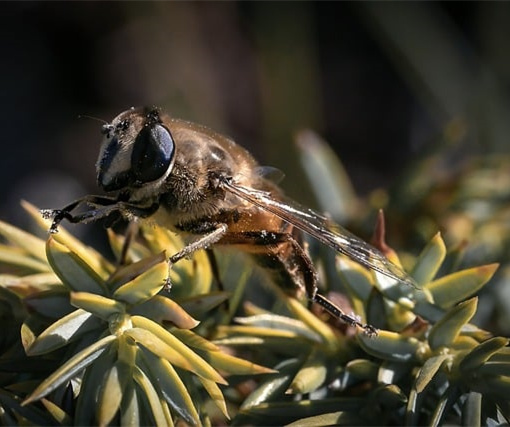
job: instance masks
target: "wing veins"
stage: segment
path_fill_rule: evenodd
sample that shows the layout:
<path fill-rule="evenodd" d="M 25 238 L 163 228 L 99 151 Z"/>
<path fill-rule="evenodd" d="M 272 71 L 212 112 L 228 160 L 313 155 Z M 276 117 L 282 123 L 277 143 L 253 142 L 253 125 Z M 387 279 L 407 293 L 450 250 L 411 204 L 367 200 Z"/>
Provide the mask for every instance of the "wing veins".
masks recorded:
<path fill-rule="evenodd" d="M 334 249 L 338 252 L 371 269 L 388 277 L 416 288 L 415 281 L 406 274 L 401 268 L 390 261 L 379 250 L 365 242 L 338 224 L 308 208 L 303 207 L 294 201 L 281 202 L 271 197 L 270 193 L 242 186 L 229 181 L 223 181 L 224 186 L 235 195 L 263 209 L 272 213 L 310 235 L 322 243 Z"/>

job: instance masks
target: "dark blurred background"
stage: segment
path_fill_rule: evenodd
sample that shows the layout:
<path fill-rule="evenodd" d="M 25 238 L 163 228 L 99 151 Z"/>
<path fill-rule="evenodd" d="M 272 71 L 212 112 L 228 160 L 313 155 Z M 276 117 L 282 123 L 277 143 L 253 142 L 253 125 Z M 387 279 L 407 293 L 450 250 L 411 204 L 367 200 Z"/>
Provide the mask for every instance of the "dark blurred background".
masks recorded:
<path fill-rule="evenodd" d="M 508 101 L 510 58 L 508 53 L 510 5 L 506 3 L 476 3 L 215 2 L 1 2 L 0 7 L 2 107 L 1 121 L 3 154 L 0 159 L 0 217 L 17 222 L 20 198 L 26 198 L 41 206 L 56 206 L 81 194 L 96 191 L 94 165 L 100 142 L 100 122 L 78 117 L 87 114 L 107 121 L 129 106 L 158 105 L 178 117 L 205 124 L 231 136 L 251 150 L 262 163 L 276 166 L 288 174 L 283 186 L 292 196 L 311 201 L 303 191 L 303 178 L 292 154 L 292 138 L 297 129 L 311 127 L 332 145 L 345 164 L 357 190 L 362 194 L 378 186 L 390 186 L 408 161 L 441 133 L 452 119 L 468 115 L 473 139 L 484 121 L 497 121 L 493 137 L 506 139 Z M 496 140 L 482 143 L 496 145 Z"/>
<path fill-rule="evenodd" d="M 95 181 L 95 162 L 101 140 L 101 121 L 78 117 L 83 114 L 107 121 L 131 106 L 157 105 L 177 117 L 201 123 L 229 135 L 253 152 L 260 162 L 280 168 L 287 176 L 282 185 L 289 194 L 307 205 L 328 209 L 318 203 L 303 167 L 303 159 L 293 141 L 297 130 L 311 128 L 327 141 L 344 164 L 355 192 L 364 200 L 382 200 L 377 189 L 386 188 L 392 203 L 374 202 L 371 207 L 384 206 L 393 225 L 393 241 L 416 243 L 412 250 L 415 255 L 438 229 L 443 230 L 450 248 L 469 239 L 473 256 L 466 264 L 500 261 L 504 263 L 497 293 L 486 310 L 487 314 L 498 304 L 510 305 L 508 254 L 510 250 L 510 145 L 508 139 L 510 132 L 510 2 L 136 2 L 0 2 L 1 95 L 0 218 L 27 228 L 28 222 L 18 203 L 25 198 L 40 207 L 59 207 L 80 196 L 98 191 Z M 509 325 L 510 315 L 506 308 L 498 323 Z"/>

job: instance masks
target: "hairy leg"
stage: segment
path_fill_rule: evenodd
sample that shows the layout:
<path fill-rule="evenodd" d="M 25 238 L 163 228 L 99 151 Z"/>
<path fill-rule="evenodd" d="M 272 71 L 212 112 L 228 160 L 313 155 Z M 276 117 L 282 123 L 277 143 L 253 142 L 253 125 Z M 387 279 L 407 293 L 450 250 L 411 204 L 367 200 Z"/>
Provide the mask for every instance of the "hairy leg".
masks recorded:
<path fill-rule="evenodd" d="M 53 234 L 58 232 L 58 227 L 60 223 L 64 219 L 72 223 L 86 223 L 108 217 L 112 212 L 118 212 L 126 216 L 143 217 L 151 216 L 159 207 L 157 203 L 147 206 L 143 206 L 117 200 L 113 198 L 102 196 L 86 196 L 78 200 L 61 209 L 45 209 L 41 210 L 43 217 L 48 219 L 52 217 L 53 221 L 49 232 Z M 72 214 L 72 211 L 84 205 L 88 207 L 93 207 L 80 214 Z"/>
<path fill-rule="evenodd" d="M 235 244 L 262 245 L 275 247 L 280 244 L 290 244 L 294 255 L 294 259 L 298 262 L 298 266 L 303 275 L 306 294 L 309 300 L 316 303 L 333 316 L 352 326 L 360 327 L 367 334 L 371 336 L 377 335 L 377 329 L 371 325 L 360 322 L 358 318 L 352 315 L 347 314 L 326 297 L 318 293 L 317 280 L 317 276 L 312 262 L 303 248 L 295 238 L 290 233 L 275 233 L 255 232 L 244 232 L 228 233 L 221 239 L 220 243 L 231 244 Z"/>
<path fill-rule="evenodd" d="M 191 256 L 195 251 L 202 249 L 207 249 L 211 245 L 215 243 L 223 237 L 227 231 L 228 227 L 226 224 L 217 224 L 217 227 L 212 231 L 202 236 L 196 240 L 192 242 L 187 245 L 181 250 L 169 258 L 168 263 L 169 272 L 174 264 L 180 260 L 187 257 Z M 168 275 L 166 287 L 168 291 L 171 288 L 170 275 Z"/>

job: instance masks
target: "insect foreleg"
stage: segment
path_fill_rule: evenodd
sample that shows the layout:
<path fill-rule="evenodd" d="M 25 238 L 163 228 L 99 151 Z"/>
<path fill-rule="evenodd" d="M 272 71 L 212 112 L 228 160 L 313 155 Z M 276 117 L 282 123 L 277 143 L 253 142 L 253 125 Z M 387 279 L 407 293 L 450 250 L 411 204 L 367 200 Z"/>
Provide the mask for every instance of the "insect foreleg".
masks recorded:
<path fill-rule="evenodd" d="M 70 213 L 79 207 L 84 205 L 89 206 L 105 206 L 114 204 L 118 201 L 112 197 L 98 196 L 88 195 L 73 202 L 61 209 L 43 209 L 40 211 L 44 219 L 48 219 L 52 218 L 53 220 L 49 231 L 53 234 L 58 232 L 58 226 L 62 220 L 66 219 L 72 222 L 80 222 L 78 221 L 74 221 L 74 216 Z"/>
<path fill-rule="evenodd" d="M 118 212 L 126 216 L 141 217 L 147 217 L 153 214 L 159 207 L 159 203 L 154 203 L 149 206 L 143 206 L 120 201 L 115 199 L 101 196 L 86 196 L 61 209 L 46 209 L 41 211 L 44 218 L 54 218 L 50 230 L 51 234 L 58 232 L 58 227 L 61 221 L 65 219 L 72 223 L 84 223 L 105 218 L 114 212 Z M 83 205 L 92 206 L 93 208 L 79 214 L 71 214 L 72 211 Z"/>

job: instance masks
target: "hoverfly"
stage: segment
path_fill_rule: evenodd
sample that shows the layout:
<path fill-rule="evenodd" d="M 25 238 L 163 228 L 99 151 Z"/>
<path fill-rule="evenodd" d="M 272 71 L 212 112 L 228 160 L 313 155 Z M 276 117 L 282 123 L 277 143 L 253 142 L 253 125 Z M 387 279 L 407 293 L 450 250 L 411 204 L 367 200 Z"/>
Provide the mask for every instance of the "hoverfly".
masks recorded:
<path fill-rule="evenodd" d="M 264 168 L 259 166 L 249 152 L 230 139 L 202 126 L 173 118 L 154 108 L 127 109 L 102 127 L 103 140 L 96 166 L 98 183 L 108 196 L 86 196 L 61 209 L 42 211 L 44 217 L 53 218 L 50 232 L 57 232 L 59 223 L 65 219 L 73 223 L 89 222 L 104 218 L 111 219 L 119 215 L 130 221 L 149 218 L 174 231 L 199 236 L 180 251 L 169 258 L 169 266 L 199 249 L 205 249 L 213 245 L 233 245 L 252 255 L 259 265 L 270 271 L 276 283 L 292 294 L 305 293 L 309 300 L 317 303 L 334 316 L 351 325 L 360 327 L 369 334 L 378 333 L 373 326 L 361 323 L 357 318 L 345 313 L 317 291 L 317 273 L 304 247 L 301 232 L 308 233 L 319 241 L 365 266 L 397 281 L 413 284 L 412 279 L 378 250 L 320 214 L 286 199 L 277 185 L 264 174 Z M 87 206 L 88 210 L 75 214 L 71 213 L 81 206 Z"/>

